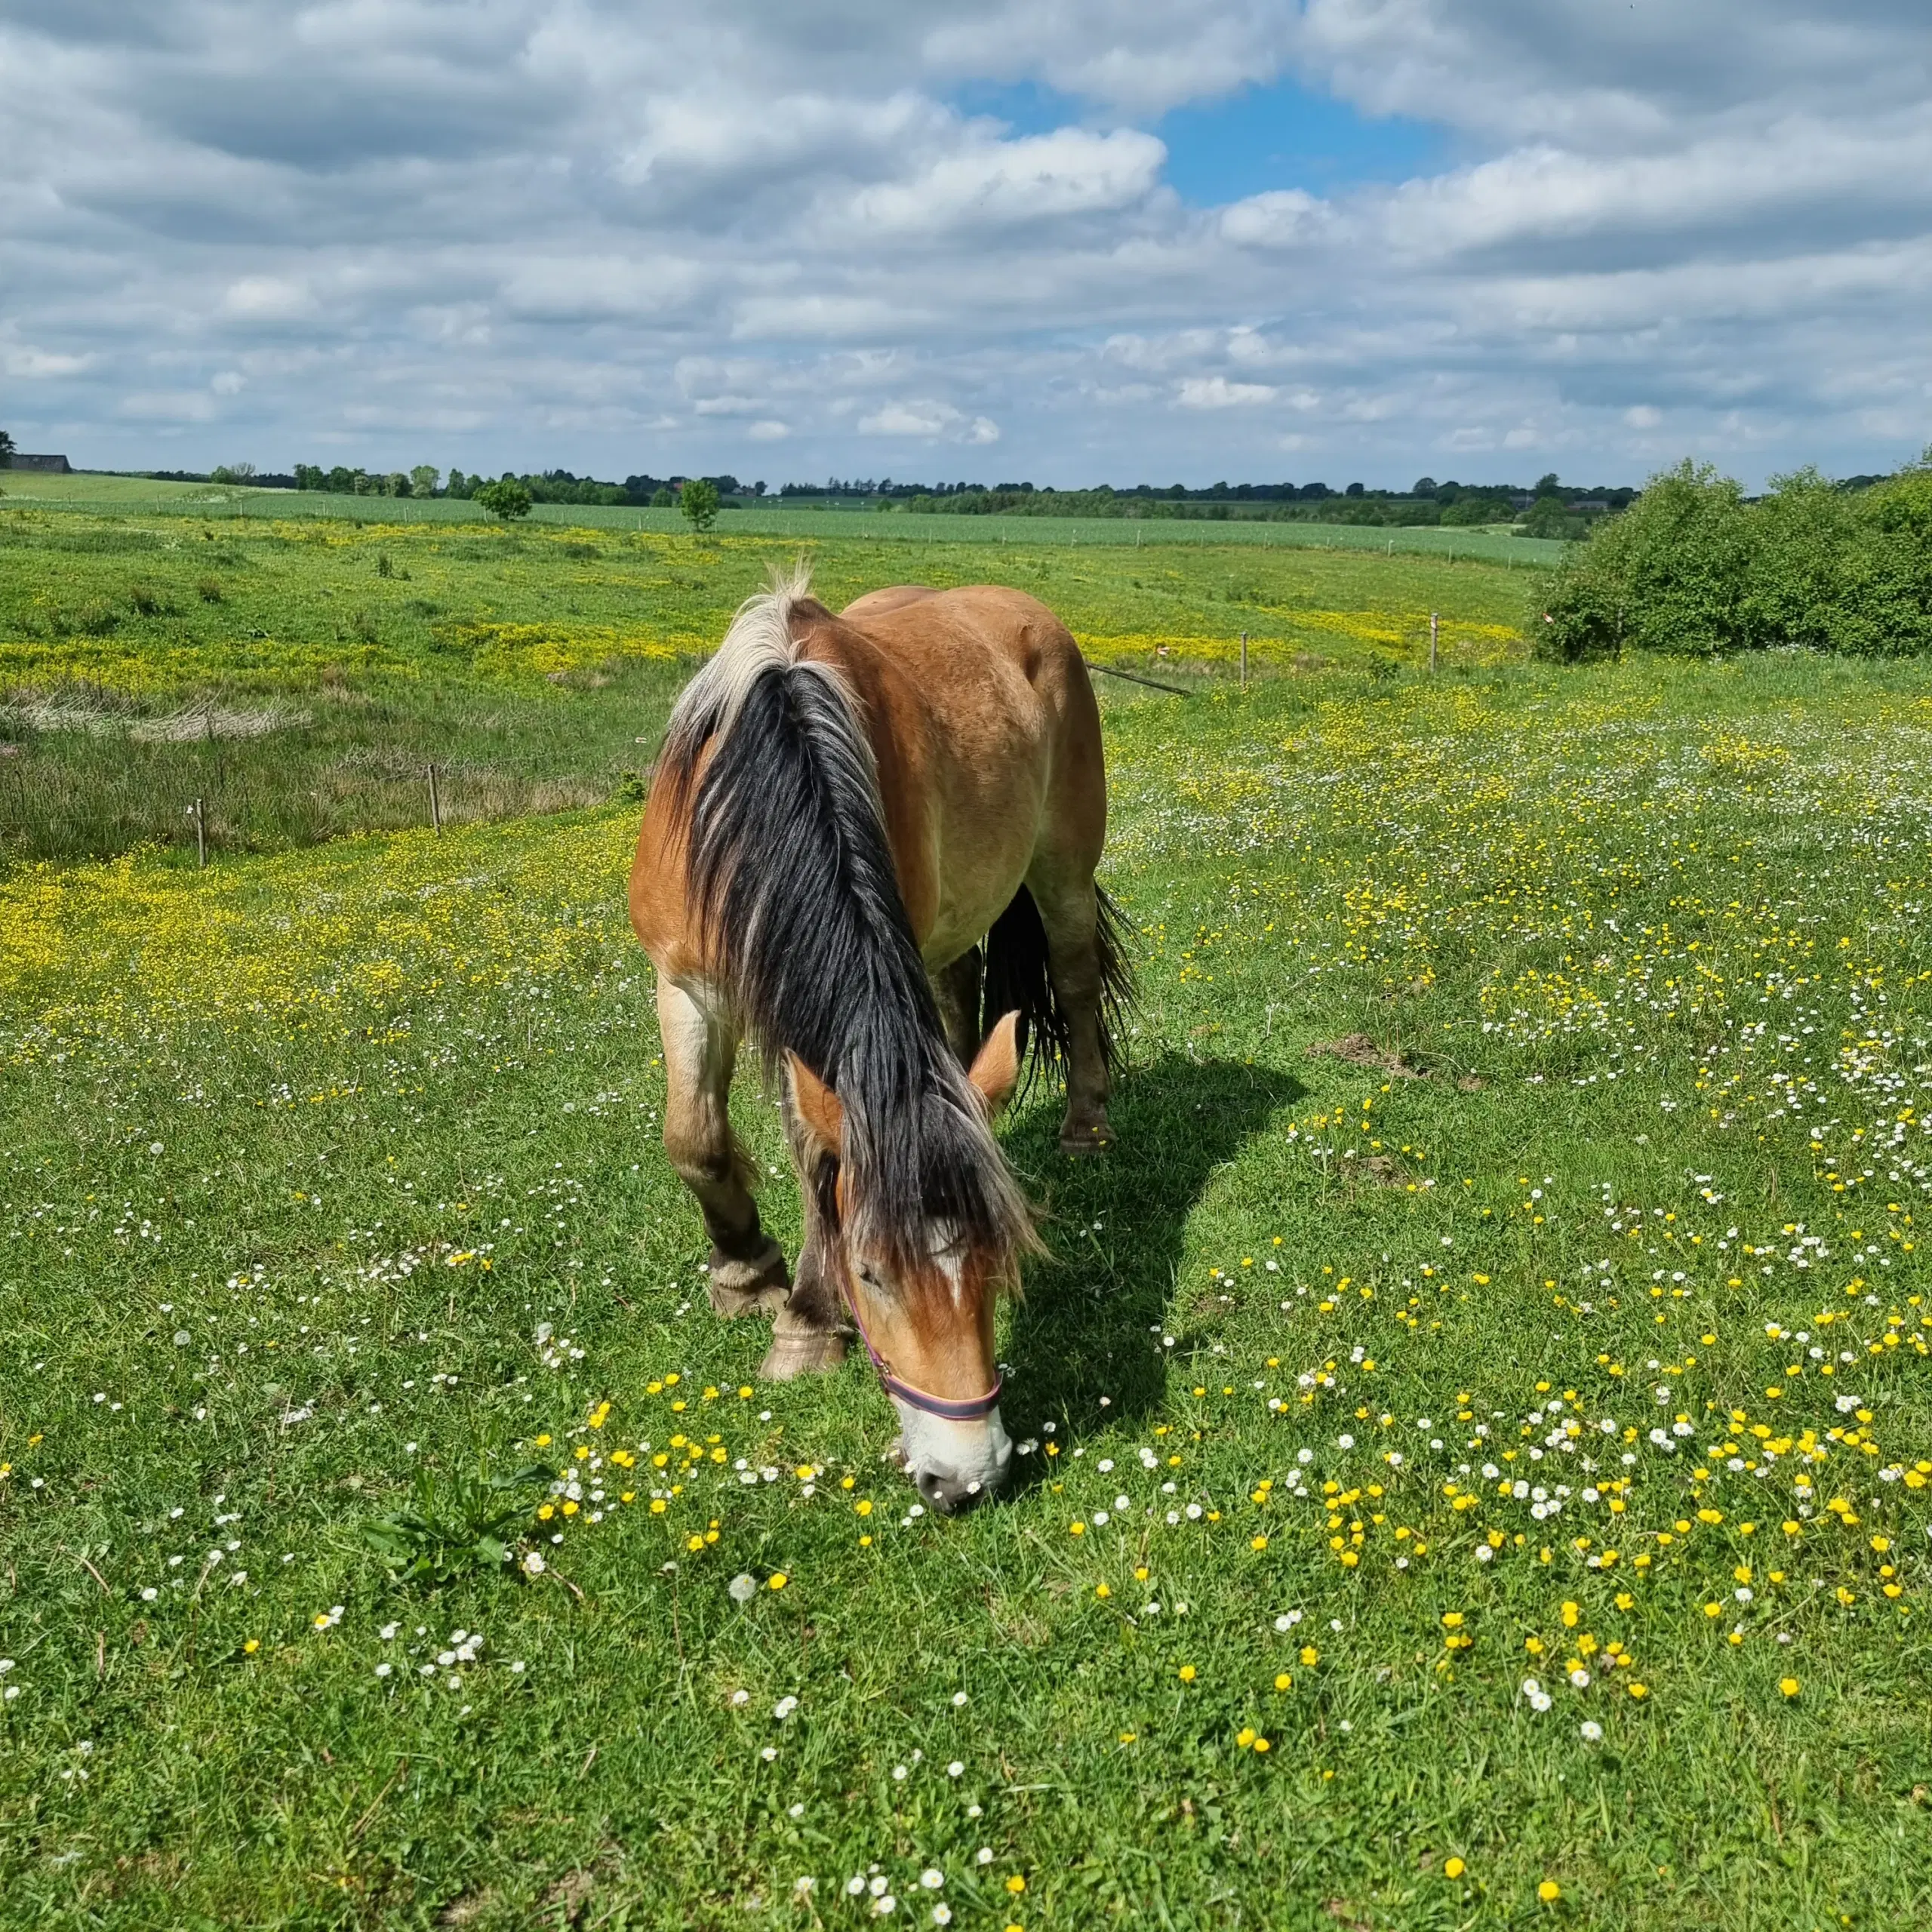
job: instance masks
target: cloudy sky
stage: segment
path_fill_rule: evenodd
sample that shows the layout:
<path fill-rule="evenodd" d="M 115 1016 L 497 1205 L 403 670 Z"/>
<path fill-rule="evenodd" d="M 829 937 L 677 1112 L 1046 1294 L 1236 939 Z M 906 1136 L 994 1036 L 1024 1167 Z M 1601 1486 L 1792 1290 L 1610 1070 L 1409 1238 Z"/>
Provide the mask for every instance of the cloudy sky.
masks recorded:
<path fill-rule="evenodd" d="M 1534 478 L 1615 481 L 1691 452 L 1756 481 L 1808 461 L 1837 474 L 1891 468 L 1932 441 L 1932 11 L 1924 0 L 0 0 L 0 426 L 91 466 L 202 466 L 220 461 L 717 472 L 769 481 L 841 475 L 1052 482 Z"/>

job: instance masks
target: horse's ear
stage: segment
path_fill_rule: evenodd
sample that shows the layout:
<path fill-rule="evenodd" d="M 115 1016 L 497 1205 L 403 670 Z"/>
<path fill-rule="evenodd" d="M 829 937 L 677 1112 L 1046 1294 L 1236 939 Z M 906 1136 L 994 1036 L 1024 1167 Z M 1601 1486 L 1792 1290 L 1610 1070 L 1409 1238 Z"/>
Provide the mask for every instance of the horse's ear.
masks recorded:
<path fill-rule="evenodd" d="M 1020 1016 L 1017 1011 L 1008 1012 L 995 1026 L 977 1054 L 968 1072 L 968 1078 L 985 1101 L 989 1116 L 995 1115 L 1011 1097 L 1017 1084 L 1020 1068 L 1017 1035 Z"/>
<path fill-rule="evenodd" d="M 816 1143 L 819 1152 L 841 1155 L 844 1112 L 835 1093 L 794 1053 L 786 1054 L 791 1094 L 795 1112 Z"/>

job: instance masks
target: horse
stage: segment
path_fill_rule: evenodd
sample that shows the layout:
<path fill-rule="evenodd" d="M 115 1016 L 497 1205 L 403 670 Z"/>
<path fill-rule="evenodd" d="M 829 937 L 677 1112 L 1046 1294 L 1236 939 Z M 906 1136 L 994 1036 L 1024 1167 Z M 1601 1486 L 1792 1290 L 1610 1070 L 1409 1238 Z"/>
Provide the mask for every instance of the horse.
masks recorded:
<path fill-rule="evenodd" d="M 1039 1244 L 1031 1209 L 991 1129 L 1023 1072 L 1065 1071 L 1062 1149 L 1088 1154 L 1110 1143 L 1107 1106 L 1129 982 L 1118 914 L 1094 879 L 1106 834 L 1105 766 L 1097 706 L 1075 639 L 1041 603 L 1007 588 L 900 586 L 863 595 L 836 615 L 814 597 L 803 567 L 746 601 L 675 706 L 654 768 L 629 885 L 632 927 L 654 967 L 667 1091 L 663 1136 L 670 1163 L 698 1203 L 709 1239 L 709 1300 L 719 1316 L 770 1314 L 774 1330 L 760 1374 L 778 1380 L 835 1368 L 846 1357 L 848 1314 L 898 1414 L 900 1463 L 928 1505 L 949 1515 L 971 1508 L 1004 1485 L 1014 1451 L 999 1414 L 994 1307 Z M 795 1277 L 758 1218 L 752 1163 L 732 1132 L 727 1104 L 739 1044 L 749 1034 L 774 1084 L 804 1208 Z"/>

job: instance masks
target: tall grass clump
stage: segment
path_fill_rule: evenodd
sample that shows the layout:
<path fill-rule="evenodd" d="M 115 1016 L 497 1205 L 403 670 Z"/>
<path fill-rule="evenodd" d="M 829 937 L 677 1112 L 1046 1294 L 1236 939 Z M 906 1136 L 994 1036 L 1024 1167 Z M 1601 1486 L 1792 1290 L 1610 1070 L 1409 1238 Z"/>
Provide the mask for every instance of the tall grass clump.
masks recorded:
<path fill-rule="evenodd" d="M 1688 460 L 1654 478 L 1627 512 L 1599 526 L 1555 574 L 1531 623 L 1538 655 L 1558 661 L 1578 662 L 1635 650 L 1703 657 L 1783 646 L 1873 657 L 1932 654 L 1932 449 L 1922 460 L 1860 494 L 1844 492 L 1810 468 L 1776 479 L 1765 497 L 1747 501 L 1735 481 Z"/>

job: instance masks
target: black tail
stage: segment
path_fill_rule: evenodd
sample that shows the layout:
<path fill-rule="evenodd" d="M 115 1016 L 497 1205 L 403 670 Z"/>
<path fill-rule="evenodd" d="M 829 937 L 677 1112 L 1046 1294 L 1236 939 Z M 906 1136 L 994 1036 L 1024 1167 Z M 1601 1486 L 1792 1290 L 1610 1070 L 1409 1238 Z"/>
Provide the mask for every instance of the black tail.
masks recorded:
<path fill-rule="evenodd" d="M 1036 903 L 1023 884 L 986 937 L 982 1033 L 1009 1011 L 1019 1012 L 1019 1043 L 1029 1084 L 1036 1072 L 1064 1076 L 1070 1041 L 1070 1023 L 1054 990 L 1049 968 L 1047 936 Z M 1097 888 L 1097 912 L 1096 941 L 1101 984 L 1099 1021 L 1102 1051 L 1110 1072 L 1118 1076 L 1125 1068 L 1121 1038 L 1126 1016 L 1134 1004 L 1133 973 L 1124 949 L 1125 925 L 1118 908 L 1104 891 Z"/>

